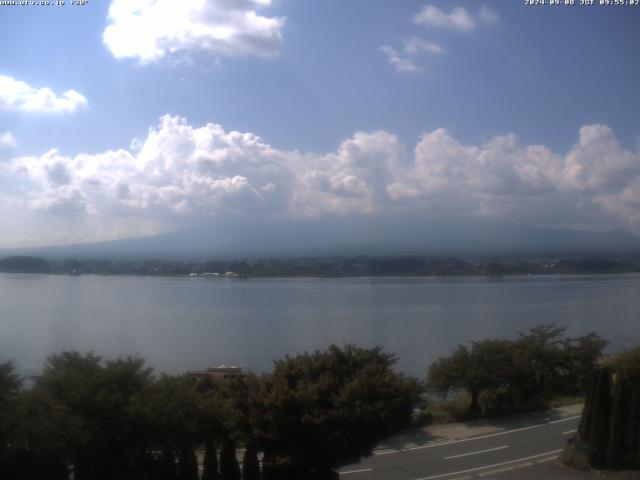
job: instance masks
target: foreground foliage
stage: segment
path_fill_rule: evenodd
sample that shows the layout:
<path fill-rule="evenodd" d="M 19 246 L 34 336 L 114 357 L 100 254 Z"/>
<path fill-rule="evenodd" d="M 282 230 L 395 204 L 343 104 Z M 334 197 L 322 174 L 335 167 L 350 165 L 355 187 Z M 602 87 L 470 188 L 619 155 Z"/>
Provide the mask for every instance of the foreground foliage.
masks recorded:
<path fill-rule="evenodd" d="M 236 446 L 244 446 L 244 479 L 335 478 L 333 469 L 369 454 L 379 441 L 409 425 L 413 409 L 420 401 L 421 388 L 418 382 L 392 371 L 395 357 L 378 348 L 332 347 L 325 351 L 289 357 L 276 362 L 273 373 L 259 377 L 249 374 L 215 382 L 188 376 L 155 376 L 143 359 L 134 356 L 108 361 L 90 353 L 64 352 L 49 358 L 40 374 L 26 390 L 12 363 L 0 364 L 0 478 L 7 480 L 19 479 L 86 480 L 195 480 L 199 477 L 196 450 L 205 448 L 203 479 L 238 480 L 242 478 Z M 264 456 L 264 467 L 261 473 L 258 455 Z"/>
<path fill-rule="evenodd" d="M 304 472 L 310 470 L 319 472 L 355 462 L 364 456 L 368 456 L 381 440 L 410 425 L 413 409 L 420 401 L 421 388 L 417 381 L 390 370 L 397 358 L 377 348 L 366 350 L 350 346 L 343 349 L 333 346 L 326 351 L 289 357 L 275 363 L 274 373 L 267 377 L 262 390 L 264 414 L 259 417 L 259 442 L 264 447 L 266 464 L 275 465 L 286 465 L 288 469 Z"/>

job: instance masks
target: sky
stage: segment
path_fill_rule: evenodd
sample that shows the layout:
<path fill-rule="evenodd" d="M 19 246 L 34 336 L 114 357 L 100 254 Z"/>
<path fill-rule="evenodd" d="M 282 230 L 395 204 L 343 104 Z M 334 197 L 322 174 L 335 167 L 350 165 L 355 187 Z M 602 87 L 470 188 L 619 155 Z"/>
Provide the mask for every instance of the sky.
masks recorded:
<path fill-rule="evenodd" d="M 203 225 L 226 226 L 244 222 L 337 225 L 345 217 L 379 223 L 395 216 L 417 224 L 445 218 L 462 224 L 482 219 L 535 227 L 640 233 L 640 6 L 526 6 L 523 1 L 353 0 L 89 0 L 82 6 L 68 0 L 61 5 L 0 5 L 0 248 L 101 241 L 150 235 Z"/>

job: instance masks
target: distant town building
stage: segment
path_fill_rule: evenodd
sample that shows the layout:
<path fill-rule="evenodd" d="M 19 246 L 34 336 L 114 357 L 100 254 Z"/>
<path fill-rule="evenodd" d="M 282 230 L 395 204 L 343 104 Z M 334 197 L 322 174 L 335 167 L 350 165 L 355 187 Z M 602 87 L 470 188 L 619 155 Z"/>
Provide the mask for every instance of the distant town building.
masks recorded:
<path fill-rule="evenodd" d="M 218 382 L 231 377 L 244 376 L 244 374 L 241 367 L 234 366 L 218 365 L 220 366 L 207 368 L 206 370 L 197 370 L 189 371 L 188 375 L 204 380 L 208 379 L 214 382 Z"/>

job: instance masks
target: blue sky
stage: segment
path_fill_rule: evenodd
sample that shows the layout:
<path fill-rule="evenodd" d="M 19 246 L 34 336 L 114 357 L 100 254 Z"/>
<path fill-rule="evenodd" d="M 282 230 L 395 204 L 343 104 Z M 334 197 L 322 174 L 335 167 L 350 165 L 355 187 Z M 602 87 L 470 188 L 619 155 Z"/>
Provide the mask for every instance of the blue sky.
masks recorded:
<path fill-rule="evenodd" d="M 640 7 L 525 6 L 519 1 L 324 0 L 320 2 L 284 0 L 90 1 L 83 7 L 67 1 L 65 6 L 0 6 L 0 39 L 4 47 L 0 62 L 0 126 L 0 212 L 5 245 L 101 240 L 167 231 L 203 220 L 258 215 L 280 217 L 359 215 L 433 210 L 455 216 L 482 215 L 508 219 L 521 218 L 534 225 L 595 229 L 619 228 L 640 233 L 640 172 L 639 147 Z M 259 142 L 228 138 L 232 130 L 261 137 Z M 558 201 L 569 206 L 553 216 L 547 210 Z M 33 237 L 40 226 L 47 225 L 56 234 Z M 196 143 L 205 142 L 204 152 L 191 157 Z M 222 132 L 203 129 L 207 123 L 221 125 Z M 201 167 L 204 156 L 217 168 Z M 114 154 L 121 148 L 128 158 Z"/>

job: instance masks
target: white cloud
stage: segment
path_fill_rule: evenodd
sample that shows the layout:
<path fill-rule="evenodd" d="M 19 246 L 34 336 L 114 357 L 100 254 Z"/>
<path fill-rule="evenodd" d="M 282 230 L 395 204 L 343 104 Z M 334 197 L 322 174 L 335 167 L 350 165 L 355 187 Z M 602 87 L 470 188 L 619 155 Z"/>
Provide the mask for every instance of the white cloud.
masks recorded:
<path fill-rule="evenodd" d="M 487 24 L 491 24 L 499 22 L 499 15 L 493 10 L 483 5 L 479 11 L 478 18 L 483 22 Z"/>
<path fill-rule="evenodd" d="M 407 40 L 404 40 L 401 49 L 397 49 L 387 45 L 382 46 L 381 50 L 387 57 L 389 64 L 393 66 L 398 73 L 416 73 L 424 71 L 424 67 L 419 65 L 418 61 L 420 56 L 425 53 L 434 54 L 442 54 L 444 51 L 439 45 L 417 37 L 412 37 Z"/>
<path fill-rule="evenodd" d="M 499 20 L 498 14 L 485 6 L 481 7 L 477 15 L 471 14 L 463 7 L 454 7 L 448 14 L 433 5 L 426 5 L 412 18 L 416 24 L 424 26 L 439 27 L 461 32 L 467 32 L 476 28 L 478 24 L 496 24 Z M 398 73 L 418 73 L 425 70 L 423 63 L 419 61 L 419 56 L 424 53 L 435 54 L 442 54 L 445 50 L 439 45 L 415 36 L 403 41 L 401 48 L 388 45 L 383 45 L 380 49 L 386 55 L 388 63 L 393 66 Z"/>
<path fill-rule="evenodd" d="M 267 57 L 277 54 L 282 44 L 282 30 L 285 18 L 262 15 L 258 12 L 270 6 L 272 0 L 112 0 L 108 15 L 109 23 L 103 33 L 103 42 L 116 58 L 133 58 L 145 63 L 156 61 L 171 55 L 203 52 L 218 56 L 250 56 Z"/>
<path fill-rule="evenodd" d="M 640 233 L 640 176 L 635 176 L 623 189 L 607 194 L 595 195 L 595 203 L 606 212 L 615 217 L 625 225 L 629 225 L 636 233 Z"/>
<path fill-rule="evenodd" d="M 425 134 L 416 147 L 413 165 L 390 188 L 390 194 L 399 200 L 404 197 L 416 202 L 442 205 L 450 210 L 453 204 L 457 213 L 523 220 L 537 225 L 588 228 L 625 228 L 640 234 L 640 215 L 631 214 L 640 199 L 640 153 L 624 150 L 610 129 L 603 125 L 592 125 L 581 128 L 578 143 L 565 155 L 559 154 L 542 145 L 521 145 L 514 134 L 495 137 L 483 145 L 464 146 L 442 128 Z"/>
<path fill-rule="evenodd" d="M 494 11 L 483 5 L 477 15 L 470 14 L 465 8 L 459 7 L 454 7 L 448 14 L 436 7 L 431 5 L 425 5 L 414 17 L 414 22 L 419 25 L 428 26 L 439 27 L 457 31 L 466 32 L 475 29 L 479 23 L 490 24 L 496 23 L 499 19 L 498 14 Z"/>
<path fill-rule="evenodd" d="M 87 106 L 87 99 L 75 90 L 68 90 L 60 95 L 55 94 L 50 88 L 35 88 L 22 81 L 16 80 L 8 76 L 0 75 L 0 110 L 32 112 L 51 113 L 72 113 Z"/>
<path fill-rule="evenodd" d="M 384 131 L 378 131 L 370 133 L 359 132 L 341 144 L 337 152 L 321 155 L 307 155 L 301 159 L 294 157 L 289 158 L 289 164 L 293 171 L 293 196 L 291 206 L 291 212 L 296 215 L 309 216 L 320 216 L 324 214 L 347 214 L 352 213 L 373 214 L 388 201 L 386 186 L 393 178 L 399 166 L 403 148 L 397 137 Z"/>
<path fill-rule="evenodd" d="M 9 132 L 3 132 L 5 133 L 0 133 L 0 150 L 5 149 L 12 149 L 17 147 L 17 141 L 13 135 Z"/>
<path fill-rule="evenodd" d="M 404 42 L 404 53 L 411 55 L 415 55 L 424 52 L 428 52 L 434 54 L 439 54 L 443 53 L 443 49 L 438 45 L 436 44 L 417 37 L 411 37 L 410 39 Z"/>
<path fill-rule="evenodd" d="M 53 225 L 50 230 L 69 232 L 66 241 L 88 241 L 154 233 L 186 225 L 198 225 L 223 219 L 318 219 L 348 215 L 375 216 L 404 215 L 408 218 L 485 217 L 523 222 L 533 226 L 577 227 L 590 229 L 619 228 L 640 233 L 640 152 L 623 149 L 611 129 L 601 124 L 581 127 L 577 144 L 565 155 L 541 145 L 522 145 L 514 134 L 497 136 L 480 145 L 465 145 L 443 128 L 423 134 L 410 154 L 396 136 L 385 131 L 359 132 L 343 142 L 335 152 L 319 154 L 275 149 L 254 133 L 227 132 L 219 125 L 190 126 L 184 118 L 165 115 L 132 150 L 120 150 L 69 157 L 53 149 L 38 157 L 23 157 L 0 163 L 0 184 L 13 186 L 0 197 L 0 211 L 12 211 L 16 220 L 41 219 L 31 223 Z"/>
<path fill-rule="evenodd" d="M 388 62 L 400 73 L 417 73 L 423 71 L 423 68 L 415 63 L 413 58 L 403 55 L 401 51 L 399 51 L 392 47 L 387 45 L 382 45 L 381 50 L 387 57 Z"/>
<path fill-rule="evenodd" d="M 637 156 L 633 153 L 622 149 L 612 130 L 606 125 L 597 125 L 583 126 L 580 131 L 578 144 L 567 157 L 567 169 L 565 181 L 568 187 L 585 191 L 615 191 L 628 184 L 629 179 L 640 173 Z"/>

